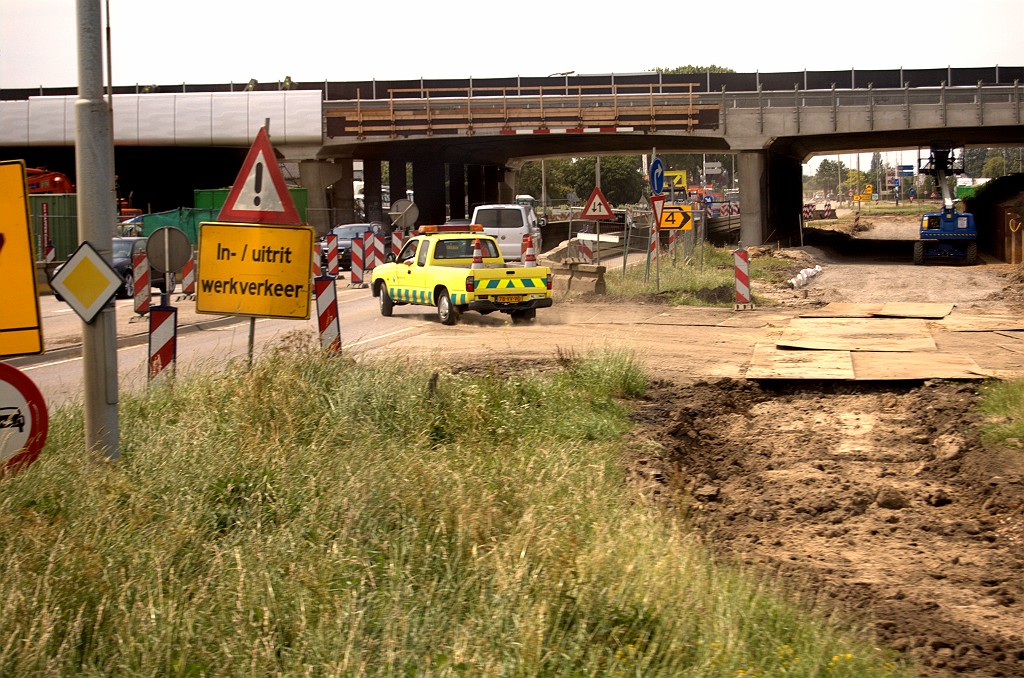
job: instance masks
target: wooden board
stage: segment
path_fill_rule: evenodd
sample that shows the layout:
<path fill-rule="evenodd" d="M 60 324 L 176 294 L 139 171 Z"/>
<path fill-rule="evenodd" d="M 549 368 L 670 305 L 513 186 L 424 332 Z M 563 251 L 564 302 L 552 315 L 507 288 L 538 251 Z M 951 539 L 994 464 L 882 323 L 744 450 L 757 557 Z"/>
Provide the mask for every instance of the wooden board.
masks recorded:
<path fill-rule="evenodd" d="M 994 331 L 1001 330 L 1005 331 L 1024 330 L 1024 319 L 1018 316 L 1002 315 L 963 315 L 956 313 L 934 322 L 937 326 L 950 331 L 963 331 L 967 332 L 980 331 Z"/>
<path fill-rule="evenodd" d="M 892 351 L 899 352 L 922 351 L 936 351 L 936 346 L 925 321 L 916 319 L 863 318 L 794 318 L 775 344 L 780 347 L 807 349 L 851 351 Z"/>
<path fill-rule="evenodd" d="M 779 349 L 773 344 L 755 344 L 751 360 L 745 375 L 748 379 L 808 379 L 853 380 L 854 374 L 850 352 L 846 351 L 789 350 Z"/>
<path fill-rule="evenodd" d="M 831 317 L 835 318 L 850 317 L 871 317 L 883 308 L 883 304 L 832 302 L 823 307 L 812 311 L 801 313 L 800 317 L 806 318 L 811 317 Z"/>
<path fill-rule="evenodd" d="M 886 302 L 875 315 L 889 317 L 937 319 L 942 318 L 952 313 L 954 304 L 948 303 L 904 302 Z"/>
<path fill-rule="evenodd" d="M 916 353 L 869 352 L 859 352 L 852 354 L 853 371 L 857 380 L 906 380 L 929 379 L 981 379 L 992 376 L 982 370 L 972 358 L 963 354 L 942 353 L 936 351 Z"/>

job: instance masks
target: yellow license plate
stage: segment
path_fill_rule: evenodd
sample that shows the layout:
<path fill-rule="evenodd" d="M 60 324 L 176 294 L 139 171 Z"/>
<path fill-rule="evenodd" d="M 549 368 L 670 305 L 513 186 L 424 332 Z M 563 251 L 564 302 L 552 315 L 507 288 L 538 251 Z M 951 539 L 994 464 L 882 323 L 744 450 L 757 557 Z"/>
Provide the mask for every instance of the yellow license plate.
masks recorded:
<path fill-rule="evenodd" d="M 515 303 L 524 301 L 524 295 L 503 295 L 496 297 L 496 301 L 500 303 Z"/>

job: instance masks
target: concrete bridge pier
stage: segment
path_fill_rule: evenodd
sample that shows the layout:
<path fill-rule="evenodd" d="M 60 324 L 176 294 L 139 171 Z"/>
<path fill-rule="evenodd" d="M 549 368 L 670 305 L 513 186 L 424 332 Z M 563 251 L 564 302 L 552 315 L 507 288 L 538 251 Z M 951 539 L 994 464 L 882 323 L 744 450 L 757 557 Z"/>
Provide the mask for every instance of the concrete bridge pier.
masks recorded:
<path fill-rule="evenodd" d="M 382 205 L 382 168 L 379 160 L 363 160 L 364 201 L 365 217 L 366 221 L 375 221 L 382 222 L 389 205 Z"/>
<path fill-rule="evenodd" d="M 743 246 L 759 245 L 763 244 L 767 229 L 767 212 L 765 208 L 767 204 L 767 151 L 745 151 L 739 153 L 737 159 L 737 171 L 740 193 L 740 241 Z"/>
<path fill-rule="evenodd" d="M 740 242 L 745 246 L 779 242 L 787 246 L 800 245 L 799 222 L 802 204 L 802 162 L 783 154 L 760 150 L 739 152 L 737 159 L 737 171 L 739 182 L 741 207 L 740 214 Z"/>
<path fill-rule="evenodd" d="M 355 203 L 352 183 L 353 171 L 353 160 L 341 157 L 332 162 L 319 160 L 303 161 L 299 162 L 299 173 L 302 186 L 307 189 L 307 222 L 316 229 L 317 234 L 326 233 L 333 224 L 332 215 L 342 223 L 353 220 Z"/>
<path fill-rule="evenodd" d="M 448 165 L 448 194 L 449 216 L 452 219 L 465 219 L 469 217 L 466 213 L 466 169 L 464 165 L 460 163 L 452 163 Z"/>
<path fill-rule="evenodd" d="M 418 224 L 432 224 L 437 225 L 445 223 L 447 210 L 445 184 L 446 177 L 445 164 L 441 162 L 420 160 L 412 162 L 413 178 L 413 188 L 415 192 L 415 202 L 419 211 Z"/>
<path fill-rule="evenodd" d="M 388 160 L 389 176 L 389 191 L 391 204 L 394 204 L 397 200 L 406 198 L 408 186 L 406 162 L 403 160 Z"/>

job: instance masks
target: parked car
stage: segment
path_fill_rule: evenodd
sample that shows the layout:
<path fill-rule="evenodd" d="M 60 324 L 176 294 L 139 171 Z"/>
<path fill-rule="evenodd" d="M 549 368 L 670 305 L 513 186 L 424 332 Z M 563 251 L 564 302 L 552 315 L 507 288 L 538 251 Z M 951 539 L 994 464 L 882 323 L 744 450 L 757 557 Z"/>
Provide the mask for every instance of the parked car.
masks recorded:
<path fill-rule="evenodd" d="M 145 253 L 148 238 L 142 237 L 113 237 L 112 242 L 112 266 L 124 282 L 116 295 L 120 298 L 129 298 L 134 296 L 134 275 L 133 260 L 135 255 L 141 252 Z M 165 276 L 150 269 L 151 285 L 163 292 L 165 287 Z M 175 276 L 172 274 L 170 291 L 173 291 L 175 284 Z M 54 271 L 54 276 L 64 265 L 60 264 Z M 62 300 L 60 295 L 56 295 L 58 300 Z"/>
<path fill-rule="evenodd" d="M 390 235 L 390 229 L 384 224 L 380 222 L 368 222 L 366 223 L 358 223 L 338 225 L 334 227 L 320 239 L 321 251 L 321 267 L 326 273 L 328 262 L 328 252 L 327 235 L 332 234 L 338 237 L 338 246 L 339 268 L 345 270 L 351 270 L 351 261 L 352 239 L 364 236 L 366 232 L 372 232 L 376 234 Z"/>

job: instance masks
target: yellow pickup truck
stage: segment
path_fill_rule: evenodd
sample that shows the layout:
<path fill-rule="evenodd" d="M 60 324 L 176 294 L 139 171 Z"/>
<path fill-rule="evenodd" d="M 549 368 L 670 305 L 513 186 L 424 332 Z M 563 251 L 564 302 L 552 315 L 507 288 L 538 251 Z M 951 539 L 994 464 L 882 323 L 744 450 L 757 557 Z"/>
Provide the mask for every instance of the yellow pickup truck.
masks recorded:
<path fill-rule="evenodd" d="M 512 267 L 506 264 L 493 237 L 484 234 L 480 225 L 461 225 L 457 226 L 423 226 L 417 236 L 407 239 L 397 257 L 388 254 L 387 263 L 375 267 L 372 278 L 372 295 L 378 297 L 381 315 L 391 317 L 394 305 L 410 304 L 436 306 L 439 320 L 446 325 L 454 325 L 464 311 L 471 310 L 486 314 L 496 311 L 510 314 L 513 322 L 531 321 L 536 317 L 536 309 L 552 306 L 551 271 L 545 266 Z M 474 265 L 474 250 L 479 242 L 481 260 Z"/>

